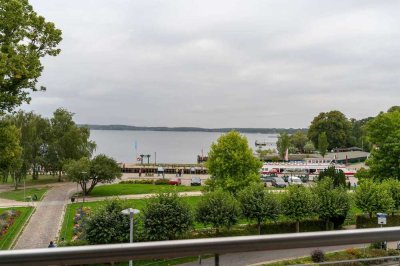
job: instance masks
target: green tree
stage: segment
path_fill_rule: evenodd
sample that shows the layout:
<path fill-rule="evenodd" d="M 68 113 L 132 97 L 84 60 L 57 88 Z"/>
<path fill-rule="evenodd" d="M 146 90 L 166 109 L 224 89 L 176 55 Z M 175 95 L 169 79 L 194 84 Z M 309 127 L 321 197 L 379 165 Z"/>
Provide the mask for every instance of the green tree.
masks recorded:
<path fill-rule="evenodd" d="M 246 138 L 235 131 L 230 132 L 220 136 L 216 143 L 212 143 L 208 158 L 206 165 L 210 174 L 213 178 L 208 180 L 208 184 L 212 190 L 219 188 L 235 193 L 242 188 L 247 186 L 253 182 L 260 182 L 259 175 L 259 171 L 262 165 L 261 161 L 254 157 L 253 152 L 249 146 Z"/>
<path fill-rule="evenodd" d="M 346 216 L 349 210 L 350 206 L 350 199 L 348 194 L 344 186 L 338 186 L 334 184 L 334 179 L 328 176 L 318 182 L 315 188 L 313 188 L 314 192 L 317 196 L 319 205 L 317 213 L 321 219 L 325 220 L 326 224 L 326 230 L 330 230 L 330 222 L 339 220 L 343 223 Z M 336 228 L 342 224 L 336 224 Z"/>
<path fill-rule="evenodd" d="M 369 121 L 373 119 L 373 117 L 369 117 L 364 119 L 358 120 L 354 119 L 350 119 L 352 126 L 351 134 L 352 136 L 351 145 L 354 146 L 362 148 L 362 150 L 366 151 L 370 151 L 371 147 L 371 144 L 366 137 L 365 126 Z"/>
<path fill-rule="evenodd" d="M 314 144 L 313 145 L 312 141 L 307 141 L 305 145 L 304 146 L 303 151 L 304 149 L 304 153 L 308 154 L 312 153 L 316 150 Z"/>
<path fill-rule="evenodd" d="M 143 212 L 143 224 L 146 237 L 150 240 L 169 240 L 176 239 L 186 234 L 193 226 L 193 216 L 189 205 L 182 200 L 176 193 L 161 193 L 147 202 Z"/>
<path fill-rule="evenodd" d="M 240 215 L 241 215 L 240 206 L 238 202 L 231 194 L 219 190 L 207 194 L 201 199 L 197 207 L 196 216 L 196 220 L 201 223 L 205 225 L 209 225 L 213 226 L 216 230 L 216 234 L 218 234 L 221 227 L 229 228 L 238 222 Z"/>
<path fill-rule="evenodd" d="M 78 183 L 81 187 L 84 194 L 88 195 L 98 183 L 112 183 L 116 179 L 121 177 L 121 170 L 116 161 L 113 159 L 102 154 L 95 156 L 92 160 L 84 157 L 78 160 L 71 160 L 66 163 L 64 168 L 69 179 L 74 182 Z"/>
<path fill-rule="evenodd" d="M 370 218 L 372 218 L 373 214 L 380 212 L 388 212 L 393 210 L 395 202 L 392 198 L 390 193 L 381 184 L 377 183 L 370 179 L 364 179 L 359 182 L 359 186 L 356 188 L 355 195 L 355 200 L 356 206 L 364 212 L 364 213 L 368 213 Z"/>
<path fill-rule="evenodd" d="M 289 136 L 286 132 L 282 132 L 278 137 L 277 144 L 276 142 L 278 152 L 281 159 L 283 159 L 285 158 L 286 150 L 289 149 L 290 144 L 290 140 Z"/>
<path fill-rule="evenodd" d="M 17 189 L 20 177 L 19 172 L 21 165 L 21 158 L 22 150 L 19 139 L 20 131 L 13 125 L 8 122 L 0 120 L 0 169 L 3 174 L 3 181 L 6 181 L 10 172 L 15 184 L 15 189 Z"/>
<path fill-rule="evenodd" d="M 25 178 L 28 172 L 28 171 L 32 170 L 32 179 L 38 179 L 38 169 L 42 164 L 43 160 L 44 150 L 46 146 L 48 141 L 50 125 L 48 120 L 43 118 L 39 115 L 37 115 L 32 112 L 27 113 L 20 111 L 12 116 L 8 116 L 7 119 L 17 127 L 20 131 L 20 141 L 22 149 L 22 156 L 21 175 Z"/>
<path fill-rule="evenodd" d="M 319 205 L 315 196 L 310 189 L 303 186 L 290 186 L 287 192 L 282 197 L 282 202 L 281 204 L 283 213 L 289 218 L 296 222 L 296 232 L 300 232 L 300 221 L 309 218 L 314 215 L 317 209 L 318 205 Z"/>
<path fill-rule="evenodd" d="M 320 181 L 325 179 L 327 178 L 331 178 L 333 182 L 333 185 L 335 188 L 340 187 L 345 187 L 346 185 L 346 177 L 343 171 L 339 169 L 336 169 L 335 166 L 331 166 L 319 172 L 318 179 Z"/>
<path fill-rule="evenodd" d="M 1 0 L 0 3 L 0 99 L 0 113 L 9 112 L 24 102 L 30 102 L 29 91 L 45 90 L 43 87 L 37 88 L 37 82 L 43 70 L 40 59 L 48 55 L 53 56 L 60 54 L 60 49 L 56 48 L 61 39 L 61 31 L 57 29 L 53 23 L 45 21 L 44 17 L 38 15 L 29 4 L 28 0 Z"/>
<path fill-rule="evenodd" d="M 73 114 L 64 109 L 58 108 L 54 113 L 50 121 L 51 129 L 51 134 L 49 143 L 46 152 L 46 163 L 55 170 L 53 171 L 58 171 L 60 179 L 64 163 L 70 160 L 78 160 L 83 157 L 90 157 L 97 146 L 94 142 L 89 140 L 90 134 L 90 129 L 83 127 L 78 127 L 73 120 Z"/>
<path fill-rule="evenodd" d="M 331 111 L 326 113 L 322 112 L 317 116 L 312 121 L 307 134 L 309 139 L 312 140 L 315 146 L 319 147 L 318 141 L 319 135 L 323 132 L 325 132 L 329 141 L 328 150 L 330 150 L 334 148 L 347 147 L 351 144 L 351 125 L 350 121 L 346 118 L 344 114 L 338 111 Z"/>
<path fill-rule="evenodd" d="M 276 220 L 279 214 L 279 205 L 278 201 L 273 193 L 265 191 L 263 186 L 259 184 L 253 184 L 239 192 L 239 202 L 241 203 L 242 211 L 243 215 L 249 220 L 256 220 L 259 233 L 261 235 L 261 224 L 268 220 Z"/>
<path fill-rule="evenodd" d="M 296 148 L 298 152 L 304 153 L 304 148 L 308 140 L 307 134 L 305 132 L 301 131 L 296 131 L 295 133 L 290 136 L 290 145 Z"/>
<path fill-rule="evenodd" d="M 400 155 L 400 111 L 394 111 L 386 113 L 381 113 L 375 118 L 367 123 L 366 128 L 368 139 L 374 146 L 366 163 L 369 165 L 371 174 L 374 178 L 382 180 L 382 179 L 391 178 L 399 179 L 400 175 L 400 165 L 399 161 Z"/>
<path fill-rule="evenodd" d="M 393 208 L 392 215 L 394 215 L 394 211 L 396 211 L 400 210 L 400 181 L 395 179 L 387 179 L 382 182 L 382 186 L 388 191 L 394 203 Z"/>
<path fill-rule="evenodd" d="M 325 132 L 321 132 L 318 137 L 318 150 L 322 157 L 323 157 L 323 159 L 327 152 L 327 148 L 329 145 L 327 138 L 327 136 Z"/>
<path fill-rule="evenodd" d="M 85 228 L 85 237 L 89 244 L 104 244 L 121 243 L 125 243 L 129 241 L 130 224 L 130 220 L 129 216 L 121 214 L 121 211 L 126 208 L 126 204 L 119 200 L 113 200 L 111 201 L 106 201 L 106 204 L 97 211 L 90 216 L 87 220 Z M 135 232 L 137 232 L 138 226 L 135 227 Z M 135 234 L 134 237 L 136 240 L 138 234 Z"/>

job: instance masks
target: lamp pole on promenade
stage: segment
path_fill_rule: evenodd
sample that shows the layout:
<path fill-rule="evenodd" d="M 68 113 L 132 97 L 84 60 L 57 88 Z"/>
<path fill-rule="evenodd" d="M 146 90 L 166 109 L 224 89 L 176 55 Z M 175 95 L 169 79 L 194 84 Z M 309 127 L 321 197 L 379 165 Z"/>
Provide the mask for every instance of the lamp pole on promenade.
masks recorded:
<path fill-rule="evenodd" d="M 134 214 L 139 214 L 140 212 L 140 211 L 136 209 L 129 208 L 121 211 L 121 213 L 125 215 L 129 215 L 130 219 L 130 243 L 134 242 L 133 241 L 133 222 Z M 129 261 L 129 266 L 132 266 L 132 260 Z"/>

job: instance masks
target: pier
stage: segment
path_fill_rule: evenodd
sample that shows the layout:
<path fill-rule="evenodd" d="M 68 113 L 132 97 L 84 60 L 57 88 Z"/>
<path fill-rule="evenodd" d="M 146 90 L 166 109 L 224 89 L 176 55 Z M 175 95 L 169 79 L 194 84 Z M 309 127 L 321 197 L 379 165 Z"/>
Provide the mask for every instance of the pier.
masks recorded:
<path fill-rule="evenodd" d="M 182 171 L 182 174 L 189 174 L 204 175 L 209 174 L 207 170 L 204 166 L 200 165 L 190 165 L 168 164 L 161 164 L 157 165 L 125 163 L 119 163 L 122 173 L 139 173 L 140 169 L 142 174 L 146 175 L 147 174 L 157 174 L 160 167 L 162 167 L 165 174 L 175 174 L 180 171 Z"/>

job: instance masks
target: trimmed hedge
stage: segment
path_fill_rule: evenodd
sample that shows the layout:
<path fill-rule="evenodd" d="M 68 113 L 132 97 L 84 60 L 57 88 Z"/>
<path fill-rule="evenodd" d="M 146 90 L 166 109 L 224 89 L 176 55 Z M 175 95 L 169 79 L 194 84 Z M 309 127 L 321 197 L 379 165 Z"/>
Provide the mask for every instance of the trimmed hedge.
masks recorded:
<path fill-rule="evenodd" d="M 168 179 L 156 179 L 158 180 L 150 179 L 137 179 L 133 180 L 127 180 L 119 182 L 119 184 L 147 184 L 164 185 L 168 185 L 170 180 Z"/>
<path fill-rule="evenodd" d="M 138 179 L 136 180 L 127 180 L 119 182 L 119 184 L 154 184 L 154 180 L 150 179 Z"/>
<path fill-rule="evenodd" d="M 289 233 L 295 233 L 296 231 L 296 223 L 294 222 L 280 222 L 278 223 L 273 223 L 263 224 L 261 228 L 261 234 L 268 234 Z M 304 221 L 300 221 L 300 232 L 306 232 L 325 231 L 325 222 L 320 220 L 308 220 Z"/>
<path fill-rule="evenodd" d="M 380 225 L 378 225 L 377 217 L 369 218 L 369 216 L 368 216 L 361 215 L 356 217 L 356 227 L 357 229 L 366 228 L 373 228 L 380 227 Z M 398 215 L 393 216 L 389 215 L 387 218 L 387 224 L 383 226 L 387 227 L 396 226 L 400 226 L 400 216 Z"/>

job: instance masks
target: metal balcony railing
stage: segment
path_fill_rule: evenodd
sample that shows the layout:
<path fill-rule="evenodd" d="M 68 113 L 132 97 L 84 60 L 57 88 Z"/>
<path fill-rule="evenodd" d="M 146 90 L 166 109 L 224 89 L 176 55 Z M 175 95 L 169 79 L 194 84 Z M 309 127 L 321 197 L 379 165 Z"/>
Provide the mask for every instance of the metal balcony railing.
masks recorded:
<path fill-rule="evenodd" d="M 147 242 L 128 244 L 95 245 L 87 246 L 22 250 L 0 251 L 0 265 L 50 265 L 85 264 L 124 261 L 142 259 L 153 259 L 170 258 L 188 256 L 195 256 L 205 254 L 223 254 L 240 252 L 261 251 L 268 251 L 301 248 L 319 247 L 352 244 L 360 244 L 384 241 L 396 241 L 400 240 L 400 227 L 334 231 L 322 232 L 268 235 L 256 236 L 228 237 L 169 241 Z"/>

